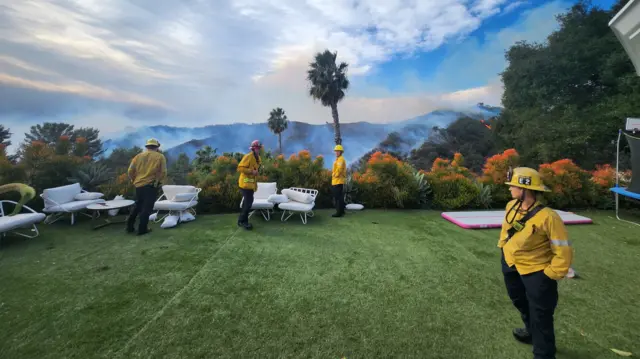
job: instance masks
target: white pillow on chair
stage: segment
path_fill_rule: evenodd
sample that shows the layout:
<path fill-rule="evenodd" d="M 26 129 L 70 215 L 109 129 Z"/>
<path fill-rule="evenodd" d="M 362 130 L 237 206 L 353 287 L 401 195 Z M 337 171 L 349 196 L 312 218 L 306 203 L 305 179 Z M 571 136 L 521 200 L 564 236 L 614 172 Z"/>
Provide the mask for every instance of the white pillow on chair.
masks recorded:
<path fill-rule="evenodd" d="M 312 195 L 308 193 L 304 193 L 302 192 L 289 189 L 283 189 L 281 192 L 287 196 L 290 200 L 301 203 L 308 204 L 313 203 L 314 199 Z"/>
<path fill-rule="evenodd" d="M 103 198 L 104 194 L 96 192 L 82 192 L 74 196 L 74 200 L 81 201 L 89 200 L 93 200 Z"/>
<path fill-rule="evenodd" d="M 195 197 L 195 193 L 177 193 L 171 200 L 171 201 L 178 202 L 187 202 L 191 200 L 191 199 Z"/>

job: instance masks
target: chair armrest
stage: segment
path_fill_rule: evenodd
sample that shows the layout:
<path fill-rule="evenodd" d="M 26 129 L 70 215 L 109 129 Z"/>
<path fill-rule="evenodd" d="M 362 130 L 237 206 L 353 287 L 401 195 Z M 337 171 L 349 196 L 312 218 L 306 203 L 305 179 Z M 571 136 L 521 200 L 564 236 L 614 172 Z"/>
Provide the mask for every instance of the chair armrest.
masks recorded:
<path fill-rule="evenodd" d="M 71 211 L 69 211 L 63 208 L 62 205 L 54 201 L 43 196 L 43 194 L 40 194 L 41 198 L 43 198 L 45 206 L 45 208 L 52 207 L 47 205 L 49 204 L 47 203 L 53 203 L 55 207 L 56 206 L 59 206 L 64 212 L 71 213 Z"/>
<path fill-rule="evenodd" d="M 17 206 L 18 204 L 17 202 L 9 200 L 0 200 L 0 213 L 3 217 L 4 215 L 4 208 L 3 204 L 5 203 L 9 203 L 13 204 Z M 22 205 L 22 209 L 26 209 L 32 212 L 33 213 L 39 213 L 37 212 L 31 208 L 25 205 Z"/>

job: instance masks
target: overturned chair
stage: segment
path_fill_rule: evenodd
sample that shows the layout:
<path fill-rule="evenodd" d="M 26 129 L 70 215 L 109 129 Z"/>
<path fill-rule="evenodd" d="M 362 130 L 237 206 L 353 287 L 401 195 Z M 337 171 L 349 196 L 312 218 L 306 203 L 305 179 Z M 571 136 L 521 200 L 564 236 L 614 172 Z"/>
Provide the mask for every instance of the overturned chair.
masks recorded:
<path fill-rule="evenodd" d="M 162 227 L 165 228 L 173 227 L 181 222 L 187 222 L 195 219 L 196 212 L 195 208 L 198 203 L 198 196 L 202 189 L 193 186 L 185 185 L 164 185 L 162 188 L 163 193 L 155 203 L 153 209 L 156 213 L 152 214 L 150 218 L 153 222 L 157 223 L 167 218 Z M 164 211 L 168 212 L 160 218 L 159 214 Z"/>
<path fill-rule="evenodd" d="M 71 225 L 75 224 L 75 214 L 79 213 L 91 218 L 91 215 L 82 212 L 88 205 L 96 203 L 104 203 L 103 194 L 96 192 L 88 192 L 82 189 L 79 183 L 73 184 L 47 189 L 46 188 L 40 196 L 44 201 L 44 205 L 43 212 L 49 214 L 43 223 L 47 224 L 51 224 L 59 220 L 66 215 L 70 215 L 71 219 Z"/>
<path fill-rule="evenodd" d="M 313 209 L 315 206 L 315 200 L 318 194 L 318 191 L 314 189 L 298 188 L 293 187 L 291 188 L 281 190 L 282 194 L 286 195 L 289 200 L 288 202 L 281 203 L 278 207 L 283 211 L 281 219 L 283 222 L 288 220 L 293 215 L 297 213 L 299 214 L 303 224 L 307 224 L 308 217 L 313 217 L 314 215 Z"/>
<path fill-rule="evenodd" d="M 45 214 L 37 212 L 24 204 L 22 207 L 23 212 L 26 210 L 28 213 L 21 213 L 11 216 L 9 216 L 4 206 L 6 204 L 13 204 L 14 206 L 18 204 L 17 202 L 6 200 L 0 200 L 0 238 L 5 236 L 9 233 L 13 233 L 20 236 L 28 238 L 34 238 L 38 236 L 39 232 L 36 225 L 41 222 L 46 218 Z M 20 229 L 28 229 L 34 234 L 26 234 L 21 232 Z"/>

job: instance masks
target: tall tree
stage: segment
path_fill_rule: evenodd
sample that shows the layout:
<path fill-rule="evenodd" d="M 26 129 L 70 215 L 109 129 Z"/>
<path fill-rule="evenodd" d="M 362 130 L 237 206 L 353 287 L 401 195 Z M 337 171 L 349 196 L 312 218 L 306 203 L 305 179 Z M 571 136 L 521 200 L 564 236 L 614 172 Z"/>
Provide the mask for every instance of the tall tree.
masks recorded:
<path fill-rule="evenodd" d="M 187 176 L 190 171 L 191 167 L 189 158 L 186 153 L 182 152 L 175 161 L 170 164 L 168 171 L 168 176 L 174 184 L 183 185 L 187 185 Z"/>
<path fill-rule="evenodd" d="M 501 75 L 504 85 L 503 104 L 505 108 L 495 126 L 496 138 L 502 148 L 515 147 L 520 154 L 523 164 L 531 166 L 564 158 L 570 158 L 584 168 L 593 168 L 595 164 L 610 163 L 615 160 L 615 146 L 611 142 L 624 122 L 624 117 L 640 117 L 640 108 L 636 104 L 640 102 L 640 85 L 632 64 L 620 43 L 608 26 L 608 22 L 617 12 L 593 7 L 581 0 L 565 13 L 557 17 L 560 27 L 549 36 L 546 44 L 517 43 L 506 52 L 508 66 Z"/>
<path fill-rule="evenodd" d="M 200 172 L 206 173 L 211 172 L 212 168 L 213 162 L 217 157 L 217 149 L 218 148 L 214 149 L 208 145 L 196 151 L 196 157 L 193 161 L 193 165 L 196 170 Z"/>
<path fill-rule="evenodd" d="M 331 108 L 334 126 L 335 144 L 341 144 L 342 142 L 337 104 L 345 97 L 345 92 L 349 86 L 349 81 L 346 75 L 348 64 L 342 61 L 339 65 L 336 62 L 337 52 L 331 53 L 328 49 L 323 52 L 316 53 L 314 62 L 310 63 L 310 68 L 307 72 L 307 79 L 310 83 L 309 95 L 316 100 L 320 100 L 322 105 Z"/>
<path fill-rule="evenodd" d="M 282 147 L 281 134 L 286 130 L 288 126 L 288 122 L 287 117 L 283 109 L 278 107 L 278 108 L 272 110 L 269 117 L 268 122 L 269 129 L 278 136 L 279 150 L 282 154 Z"/>
<path fill-rule="evenodd" d="M 99 130 L 91 127 L 75 129 L 73 125 L 65 123 L 60 123 L 44 122 L 46 123 L 31 126 L 29 133 L 25 133 L 25 139 L 24 144 L 28 144 L 34 141 L 41 141 L 49 145 L 53 145 L 57 143 L 60 137 L 64 136 L 68 137 L 71 143 L 75 143 L 77 138 L 84 138 L 86 142 L 87 151 L 86 155 L 93 157 L 103 154 L 102 143 L 99 137 Z"/>
<path fill-rule="evenodd" d="M 12 133 L 11 133 L 9 128 L 5 128 L 1 123 L 0 126 L 0 144 L 4 145 L 4 147 L 7 147 L 11 145 L 11 141 L 10 140 Z"/>

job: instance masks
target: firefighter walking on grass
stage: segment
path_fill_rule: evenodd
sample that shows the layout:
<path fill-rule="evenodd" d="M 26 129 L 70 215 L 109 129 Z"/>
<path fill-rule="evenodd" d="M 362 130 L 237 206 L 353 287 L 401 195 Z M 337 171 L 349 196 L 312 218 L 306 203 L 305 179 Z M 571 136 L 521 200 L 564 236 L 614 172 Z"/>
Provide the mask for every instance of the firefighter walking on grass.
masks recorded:
<path fill-rule="evenodd" d="M 261 163 L 260 152 L 262 145 L 257 139 L 251 143 L 250 148 L 251 152 L 244 155 L 244 156 L 237 166 L 237 171 L 240 172 L 239 181 L 239 187 L 243 198 L 242 203 L 242 209 L 238 219 L 237 225 L 251 231 L 253 227 L 248 221 L 249 214 L 254 200 L 254 193 L 257 189 L 257 180 L 256 180 Z"/>
<path fill-rule="evenodd" d="M 554 327 L 554 312 L 558 302 L 558 281 L 567 275 L 573 260 L 573 252 L 564 223 L 557 212 L 539 203 L 539 195 L 550 190 L 542 182 L 540 174 L 532 168 L 519 167 L 507 173 L 507 182 L 513 199 L 506 205 L 506 214 L 503 221 L 498 246 L 501 250 L 502 271 L 507 292 L 513 304 L 519 311 L 525 327 L 514 329 L 513 334 L 516 339 L 524 343 L 533 344 L 534 359 L 555 359 L 556 349 Z"/>
<path fill-rule="evenodd" d="M 128 169 L 128 176 L 136 191 L 136 201 L 133 209 L 127 220 L 126 231 L 130 233 L 136 232 L 134 227 L 138 214 L 140 218 L 137 234 L 142 235 L 149 233 L 148 222 L 156 200 L 158 189 L 166 178 L 167 174 L 167 166 L 165 156 L 159 152 L 160 143 L 155 139 L 150 139 L 145 143 L 146 150 L 133 158 Z"/>
<path fill-rule="evenodd" d="M 336 159 L 334 162 L 332 170 L 332 188 L 335 204 L 336 212 L 331 217 L 341 217 L 345 214 L 344 191 L 344 186 L 346 182 L 347 171 L 346 162 L 343 156 L 344 150 L 343 145 L 335 145 L 334 150 L 336 155 Z"/>

